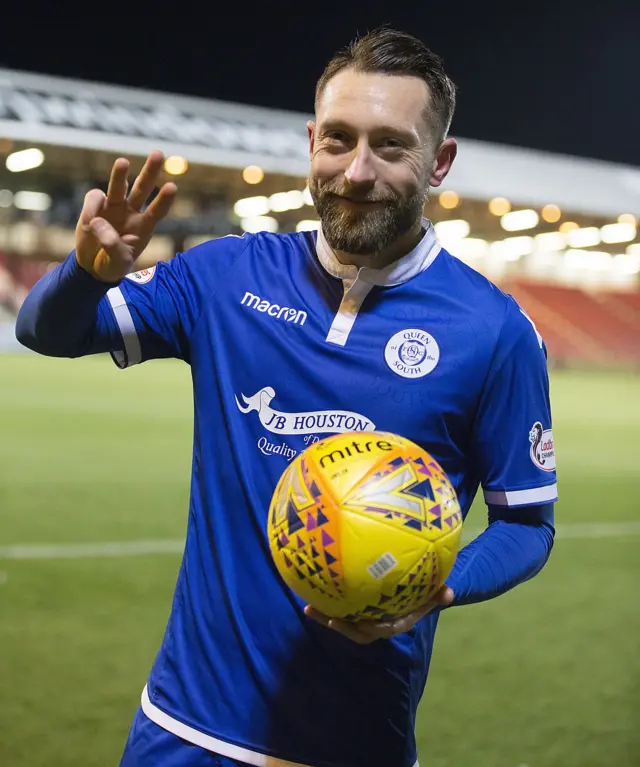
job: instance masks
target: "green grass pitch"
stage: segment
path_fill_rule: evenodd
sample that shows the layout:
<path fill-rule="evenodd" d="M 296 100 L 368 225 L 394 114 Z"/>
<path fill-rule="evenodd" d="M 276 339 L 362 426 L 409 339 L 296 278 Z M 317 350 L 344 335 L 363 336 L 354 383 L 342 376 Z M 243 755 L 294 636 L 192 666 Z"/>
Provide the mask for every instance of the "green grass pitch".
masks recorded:
<path fill-rule="evenodd" d="M 443 616 L 417 726 L 421 767 L 630 767 L 639 763 L 640 613 L 637 593 L 640 534 L 640 380 L 626 375 L 558 372 L 552 375 L 552 399 L 561 496 L 556 519 L 561 531 L 549 564 L 536 579 L 489 603 L 452 610 Z M 191 451 L 191 393 L 188 367 L 172 362 L 153 363 L 122 373 L 106 358 L 64 361 L 19 355 L 0 357 L 0 549 L 17 544 L 61 544 L 181 538 L 185 531 Z M 116 765 L 148 671 L 164 630 L 179 562 L 178 553 L 123 557 L 30 559 L 0 558 L 0 764 L 4 767 L 102 767 Z M 484 510 L 477 502 L 467 521 L 471 528 L 484 526 Z"/>

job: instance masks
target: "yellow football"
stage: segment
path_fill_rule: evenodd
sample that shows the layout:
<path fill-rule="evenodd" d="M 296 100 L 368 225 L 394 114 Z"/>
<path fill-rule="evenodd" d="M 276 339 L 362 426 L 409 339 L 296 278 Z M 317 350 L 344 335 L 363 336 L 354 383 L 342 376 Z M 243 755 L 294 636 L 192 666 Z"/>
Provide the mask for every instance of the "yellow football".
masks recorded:
<path fill-rule="evenodd" d="M 352 432 L 328 437 L 313 444 L 295 458 L 282 475 L 273 495 L 268 515 L 268 532 L 270 547 L 277 569 L 286 583 L 301 599 L 326 615 L 354 620 L 365 619 L 381 620 L 408 612 L 422 605 L 442 586 L 452 567 L 459 549 L 462 526 L 462 515 L 455 490 L 440 465 L 420 446 L 395 434 L 380 432 Z"/>

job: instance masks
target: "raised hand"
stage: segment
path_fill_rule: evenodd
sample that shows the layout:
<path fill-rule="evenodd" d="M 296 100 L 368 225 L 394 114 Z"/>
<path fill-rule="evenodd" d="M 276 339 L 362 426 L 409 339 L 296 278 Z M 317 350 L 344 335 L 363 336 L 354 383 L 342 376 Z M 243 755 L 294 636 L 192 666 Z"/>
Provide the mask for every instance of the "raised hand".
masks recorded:
<path fill-rule="evenodd" d="M 142 208 L 154 189 L 165 159 L 160 151 L 154 151 L 148 156 L 144 166 L 128 193 L 128 181 L 129 161 L 123 157 L 116 160 L 112 168 L 107 194 L 98 189 L 91 189 L 85 197 L 83 208 L 77 224 L 75 234 L 76 258 L 79 265 L 97 279 L 110 283 L 118 282 L 130 272 L 135 262 L 150 241 L 156 226 L 169 212 L 178 188 L 172 183 L 165 183 L 147 209 Z"/>

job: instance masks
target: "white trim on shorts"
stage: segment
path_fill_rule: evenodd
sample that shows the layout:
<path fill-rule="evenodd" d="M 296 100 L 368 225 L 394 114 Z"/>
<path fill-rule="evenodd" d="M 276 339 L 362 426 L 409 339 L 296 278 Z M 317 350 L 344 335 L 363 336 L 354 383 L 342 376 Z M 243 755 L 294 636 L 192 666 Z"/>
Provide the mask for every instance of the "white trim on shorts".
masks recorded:
<path fill-rule="evenodd" d="M 311 766 L 279 759 L 232 744 L 201 732 L 173 718 L 151 703 L 146 684 L 141 695 L 141 705 L 143 713 L 158 726 L 184 740 L 216 754 L 240 761 L 256 767 L 311 767 Z M 419 767 L 417 760 L 413 767 Z"/>

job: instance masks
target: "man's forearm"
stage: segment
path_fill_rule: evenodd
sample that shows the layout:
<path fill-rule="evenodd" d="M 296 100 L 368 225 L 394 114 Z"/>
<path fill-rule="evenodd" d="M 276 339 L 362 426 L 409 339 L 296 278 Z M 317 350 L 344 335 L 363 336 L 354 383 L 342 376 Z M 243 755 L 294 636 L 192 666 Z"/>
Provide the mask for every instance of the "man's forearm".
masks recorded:
<path fill-rule="evenodd" d="M 496 520 L 481 535 L 461 550 L 446 583 L 453 590 L 455 595 L 453 606 L 474 603 L 494 598 L 533 577 L 542 569 L 549 557 L 554 541 L 554 529 L 551 523 L 544 521 L 534 524 L 526 524 Z"/>
<path fill-rule="evenodd" d="M 119 338 L 98 337 L 95 331 L 100 302 L 111 286 L 95 279 L 79 267 L 73 253 L 63 263 L 41 278 L 28 295 L 19 312 L 16 324 L 16 337 L 21 344 L 43 355 L 59 357 L 78 357 L 87 354 L 109 351 Z"/>

